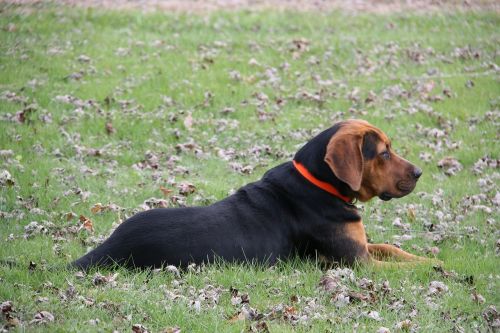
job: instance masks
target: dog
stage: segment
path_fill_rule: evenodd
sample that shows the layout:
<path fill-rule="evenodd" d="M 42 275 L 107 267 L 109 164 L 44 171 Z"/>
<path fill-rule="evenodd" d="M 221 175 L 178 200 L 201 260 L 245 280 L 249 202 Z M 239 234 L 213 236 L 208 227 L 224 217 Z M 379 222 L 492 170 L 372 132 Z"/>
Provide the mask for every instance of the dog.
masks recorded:
<path fill-rule="evenodd" d="M 118 265 L 130 268 L 158 268 L 168 265 L 183 267 L 193 263 L 197 264 L 214 262 L 219 258 L 228 262 L 256 262 L 270 264 L 295 256 L 303 258 L 321 258 L 327 262 L 351 265 L 357 262 L 385 266 L 400 263 L 430 262 L 432 260 L 408 253 L 390 244 L 368 244 L 362 219 L 353 202 L 357 200 L 365 202 L 375 197 L 385 200 L 403 197 L 412 192 L 423 171 L 396 154 L 391 148 L 391 141 L 381 130 L 362 120 L 348 120 L 336 124 L 313 138 L 295 154 L 293 161 L 286 162 L 267 171 L 260 180 L 245 186 L 229 197 L 205 207 L 166 208 L 148 210 L 135 215 L 125 221 L 99 246 L 69 265 L 86 271 L 91 268 Z"/>

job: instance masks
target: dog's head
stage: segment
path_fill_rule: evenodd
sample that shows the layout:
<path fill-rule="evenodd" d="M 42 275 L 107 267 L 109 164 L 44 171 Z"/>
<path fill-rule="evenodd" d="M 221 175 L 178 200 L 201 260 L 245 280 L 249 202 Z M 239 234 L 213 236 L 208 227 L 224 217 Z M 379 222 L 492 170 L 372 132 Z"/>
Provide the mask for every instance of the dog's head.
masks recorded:
<path fill-rule="evenodd" d="M 366 201 L 376 196 L 383 200 L 402 197 L 410 193 L 415 187 L 417 181 L 422 174 L 422 170 L 396 154 L 391 148 L 391 142 L 381 130 L 362 120 L 349 120 L 344 122 L 337 132 L 331 138 L 327 146 L 326 154 L 324 159 L 337 178 L 348 185 L 360 201 Z"/>

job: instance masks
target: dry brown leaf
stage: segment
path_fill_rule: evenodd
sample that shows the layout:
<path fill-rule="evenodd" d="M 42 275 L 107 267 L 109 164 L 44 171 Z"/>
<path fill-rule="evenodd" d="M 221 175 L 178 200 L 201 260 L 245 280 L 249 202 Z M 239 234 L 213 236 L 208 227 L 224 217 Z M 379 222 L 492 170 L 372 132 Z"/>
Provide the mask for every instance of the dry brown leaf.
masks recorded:
<path fill-rule="evenodd" d="M 3 327 L 7 329 L 19 326 L 21 323 L 21 322 L 18 318 L 14 317 L 9 314 L 5 317 L 6 321 L 6 323 Z"/>
<path fill-rule="evenodd" d="M 30 324 L 44 324 L 46 323 L 53 322 L 55 318 L 54 317 L 50 312 L 46 311 L 41 311 L 37 313 L 36 313 L 33 320 L 30 321 Z"/>
<path fill-rule="evenodd" d="M 92 221 L 83 215 L 80 215 L 79 219 L 82 225 L 81 224 L 81 228 L 83 228 L 87 230 L 89 232 L 93 233 L 94 231 L 93 225 Z"/>
<path fill-rule="evenodd" d="M 374 293 L 366 294 L 365 294 L 358 292 L 352 291 L 348 291 L 347 294 L 353 302 L 354 301 L 361 301 L 365 302 L 374 303 L 377 299 Z"/>
<path fill-rule="evenodd" d="M 188 113 L 184 120 L 184 126 L 185 126 L 187 130 L 191 131 L 193 126 L 193 118 L 191 113 Z"/>
<path fill-rule="evenodd" d="M 475 290 L 473 290 L 471 294 L 471 298 L 474 302 L 478 304 L 482 304 L 486 301 L 484 297 Z"/>
<path fill-rule="evenodd" d="M 174 191 L 172 190 L 162 186 L 160 186 L 160 190 L 166 198 L 167 197 Z"/>
<path fill-rule="evenodd" d="M 427 294 L 432 296 L 433 295 L 440 295 L 445 293 L 448 291 L 448 287 L 442 282 L 438 281 L 431 281 L 428 288 L 428 292 Z"/>
<path fill-rule="evenodd" d="M 196 187 L 192 184 L 187 182 L 183 182 L 178 185 L 179 193 L 181 195 L 186 196 L 195 192 L 196 191 Z"/>
<path fill-rule="evenodd" d="M 101 285 L 110 284 L 110 286 L 114 287 L 116 284 L 116 279 L 118 275 L 118 273 L 112 274 L 105 276 L 99 273 L 96 273 L 93 278 L 92 281 L 93 285 Z"/>
<path fill-rule="evenodd" d="M 111 122 L 107 122 L 105 125 L 105 129 L 107 134 L 110 135 L 116 132 L 116 131 L 113 126 Z"/>
<path fill-rule="evenodd" d="M 134 324 L 132 327 L 132 331 L 135 333 L 148 333 L 148 331 L 146 327 L 141 324 Z"/>
<path fill-rule="evenodd" d="M 437 166 L 442 169 L 443 169 L 445 174 L 449 176 L 453 176 L 454 175 L 458 172 L 462 170 L 462 165 L 458 160 L 453 157 L 447 156 L 449 157 L 445 157 L 438 162 Z"/>
<path fill-rule="evenodd" d="M 102 211 L 103 211 L 104 208 L 101 203 L 96 203 L 96 205 L 95 203 L 91 209 L 91 212 L 94 214 L 98 213 Z M 81 217 L 80 218 L 81 220 Z"/>
<path fill-rule="evenodd" d="M 12 301 L 5 301 L 0 304 L 0 309 L 2 313 L 2 314 L 6 314 L 14 311 L 13 309 L 13 305 Z"/>
<path fill-rule="evenodd" d="M 161 333 L 181 333 L 181 329 L 178 327 L 168 327 L 161 331 Z"/>
<path fill-rule="evenodd" d="M 269 333 L 270 332 L 268 326 L 266 322 L 262 321 L 263 322 L 258 322 L 255 327 L 257 330 L 257 332 Z"/>
<path fill-rule="evenodd" d="M 28 267 L 28 271 L 30 272 L 34 272 L 36 270 L 37 264 L 35 262 L 31 261 L 30 260 Z"/>
<path fill-rule="evenodd" d="M 6 170 L 2 170 L 0 173 L 0 186 L 11 186 L 15 185 L 15 182 L 12 177 L 10 173 Z"/>
<path fill-rule="evenodd" d="M 483 311 L 482 315 L 489 327 L 490 327 L 494 330 L 493 331 L 500 328 L 500 314 L 497 310 L 495 305 L 490 305 Z"/>
<path fill-rule="evenodd" d="M 238 321 L 242 321 L 246 319 L 246 318 L 245 314 L 241 311 L 238 311 L 238 312 L 231 316 L 228 320 L 228 322 L 233 323 L 237 322 Z"/>
<path fill-rule="evenodd" d="M 413 326 L 412 322 L 408 319 L 401 321 L 396 324 L 395 327 L 400 330 L 407 331 L 409 331 L 412 327 Z"/>

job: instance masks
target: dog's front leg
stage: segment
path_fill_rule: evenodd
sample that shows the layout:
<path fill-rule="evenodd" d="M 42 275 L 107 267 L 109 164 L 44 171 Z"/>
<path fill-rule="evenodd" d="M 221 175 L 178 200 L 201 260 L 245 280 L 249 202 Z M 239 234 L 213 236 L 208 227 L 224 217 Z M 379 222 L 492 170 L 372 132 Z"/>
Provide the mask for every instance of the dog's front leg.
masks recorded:
<path fill-rule="evenodd" d="M 315 232 L 318 251 L 321 254 L 317 257 L 324 267 L 330 267 L 337 264 L 351 266 L 357 263 L 368 261 L 370 256 L 367 247 L 367 240 L 364 226 L 361 220 L 357 221 L 340 223 L 333 223 L 326 226 L 326 227 Z"/>
<path fill-rule="evenodd" d="M 367 244 L 369 253 L 372 258 L 376 261 L 381 261 L 394 260 L 402 262 L 423 263 L 433 263 L 441 265 L 443 264 L 440 260 L 418 256 L 412 254 L 407 252 L 400 249 L 395 246 L 388 244 Z"/>

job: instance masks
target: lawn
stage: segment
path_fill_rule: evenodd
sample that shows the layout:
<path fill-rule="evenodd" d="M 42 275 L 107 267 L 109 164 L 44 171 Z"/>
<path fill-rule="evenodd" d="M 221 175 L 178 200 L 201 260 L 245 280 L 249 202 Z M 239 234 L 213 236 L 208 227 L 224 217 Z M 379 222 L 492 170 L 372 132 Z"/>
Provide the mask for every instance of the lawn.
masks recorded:
<path fill-rule="evenodd" d="M 500 150 L 499 146 L 500 126 L 500 17 L 496 12 L 366 13 L 275 11 L 216 11 L 206 15 L 163 12 L 119 11 L 49 5 L 15 6 L 0 3 L 0 294 L 3 328 L 16 331 L 80 332 L 84 331 L 223 332 L 257 331 L 284 332 L 389 332 L 495 331 L 500 325 Z M 84 273 L 65 270 L 65 265 L 98 244 L 124 219 L 146 208 L 207 205 L 221 199 L 243 185 L 260 178 L 267 169 L 291 159 L 302 144 L 337 121 L 351 118 L 362 118 L 385 130 L 398 152 L 421 167 L 424 173 L 414 192 L 405 198 L 385 202 L 375 199 L 359 206 L 370 241 L 395 243 L 410 252 L 443 260 L 442 269 L 426 265 L 408 269 L 339 268 L 327 271 L 317 263 L 297 260 L 270 266 L 216 264 L 179 271 L 130 272 L 123 269 Z"/>

